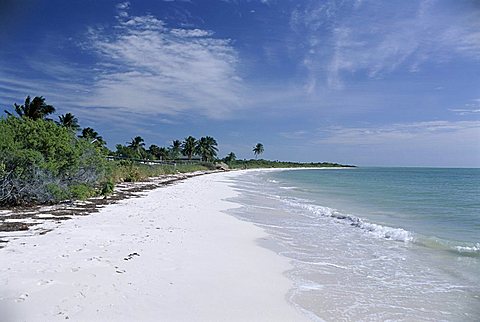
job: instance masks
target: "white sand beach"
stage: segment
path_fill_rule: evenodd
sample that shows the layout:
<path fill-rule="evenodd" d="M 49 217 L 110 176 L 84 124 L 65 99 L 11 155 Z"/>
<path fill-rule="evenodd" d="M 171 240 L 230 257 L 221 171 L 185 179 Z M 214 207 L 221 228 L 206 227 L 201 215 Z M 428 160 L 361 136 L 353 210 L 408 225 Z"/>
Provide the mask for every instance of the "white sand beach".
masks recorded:
<path fill-rule="evenodd" d="M 250 223 L 241 221 L 221 211 L 237 206 L 225 199 L 237 195 L 228 182 L 238 173 L 217 173 L 193 178 L 145 193 L 144 197 L 125 200 L 106 207 L 97 213 L 64 221 L 59 227 L 44 235 L 20 238 L 9 242 L 0 251 L 0 321 L 50 321 L 67 319 L 73 321 L 299 321 L 307 319 L 295 307 L 287 302 L 286 295 L 293 284 L 282 274 L 291 268 L 287 259 L 257 245 L 256 241 L 266 236 L 262 230 Z"/>

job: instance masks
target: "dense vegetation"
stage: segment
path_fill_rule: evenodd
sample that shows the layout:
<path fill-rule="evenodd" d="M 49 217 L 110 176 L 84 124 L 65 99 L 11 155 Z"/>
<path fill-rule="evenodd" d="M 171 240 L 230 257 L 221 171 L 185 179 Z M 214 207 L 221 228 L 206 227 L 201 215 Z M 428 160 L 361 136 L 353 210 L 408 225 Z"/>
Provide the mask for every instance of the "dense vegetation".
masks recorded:
<path fill-rule="evenodd" d="M 182 140 L 173 140 L 170 146 L 162 147 L 152 143 L 147 149 L 143 137 L 136 136 L 124 145 L 117 143 L 115 152 L 108 150 L 104 138 L 92 128 L 88 127 L 82 129 L 77 118 L 71 112 L 58 116 L 58 122 L 48 118 L 56 112 L 54 107 L 45 103 L 45 97 L 36 97 L 32 100 L 28 96 L 23 105 L 14 104 L 13 111 L 5 111 L 7 116 L 0 118 L 0 206 L 39 203 L 49 203 L 69 199 L 83 199 L 98 195 L 106 195 L 112 193 L 115 183 L 125 181 L 133 182 L 160 175 L 211 169 L 215 169 L 215 162 L 222 161 L 232 168 L 237 169 L 275 167 L 333 167 L 342 165 L 334 163 L 300 163 L 262 160 L 257 157 L 264 152 L 264 144 L 258 143 L 253 149 L 255 159 L 247 160 L 236 160 L 236 154 L 231 152 L 222 160 L 217 159 L 218 149 L 217 141 L 213 137 L 207 136 L 197 139 L 191 135 Z"/>
<path fill-rule="evenodd" d="M 160 147 L 152 145 L 146 150 L 143 138 L 137 136 L 125 145 L 118 145 L 115 152 L 109 151 L 103 138 L 92 128 L 88 127 L 81 129 L 77 118 L 71 113 L 58 116 L 58 121 L 54 121 L 48 117 L 55 113 L 55 108 L 51 105 L 46 104 L 44 97 L 36 97 L 32 100 L 28 96 L 23 105 L 14 104 L 13 111 L 5 111 L 7 116 L 0 118 L 0 205 L 14 205 L 55 202 L 68 199 L 83 199 L 97 195 L 106 195 L 112 192 L 116 182 L 142 180 L 150 177 L 181 172 L 212 169 L 217 155 L 217 142 L 211 137 L 205 137 L 198 140 L 190 136 L 183 141 L 174 140 L 171 147 Z M 175 162 L 182 154 L 190 161 L 196 156 L 203 161 L 185 164 Z M 126 159 L 121 161 L 106 161 L 109 154 Z M 161 164 L 149 164 L 149 160 L 168 160 L 169 162 Z M 142 162 L 136 162 L 132 160 L 137 158 Z"/>
<path fill-rule="evenodd" d="M 104 178 L 106 171 L 106 151 L 99 147 L 92 145 L 84 139 L 77 139 L 71 131 L 50 121 L 41 119 L 19 118 L 10 116 L 5 119 L 0 119 L 0 203 L 5 204 L 16 204 L 24 202 L 37 202 L 41 203 L 53 200 L 62 199 L 84 197 L 90 193 L 90 188 Z"/>
<path fill-rule="evenodd" d="M 145 160 L 178 161 L 178 160 L 189 161 L 196 160 L 194 161 L 212 162 L 216 161 L 218 150 L 218 144 L 214 138 L 209 136 L 203 137 L 198 140 L 192 136 L 187 137 L 182 141 L 174 139 L 169 147 L 159 147 L 158 145 L 152 144 L 147 150 L 145 147 L 145 142 L 143 138 L 138 135 L 125 145 L 119 144 L 116 145 L 116 150 L 112 155 L 122 158 L 128 159 Z"/>
<path fill-rule="evenodd" d="M 23 105 L 14 104 L 14 111 L 17 115 L 7 111 L 7 118 L 0 118 L 0 204 L 43 203 L 51 201 L 72 198 L 86 198 L 94 195 L 94 185 L 100 186 L 106 177 L 107 169 L 107 163 L 105 158 L 107 151 L 102 145 L 93 145 L 86 139 L 75 137 L 75 118 L 70 118 L 68 114 L 60 117 L 60 122 L 54 122 L 46 117 L 55 112 L 55 107 L 46 104 L 44 97 L 35 97 L 32 101 L 28 96 Z"/>
<path fill-rule="evenodd" d="M 261 159 L 240 160 L 225 158 L 224 161 L 228 164 L 230 168 L 235 169 L 242 169 L 265 168 L 289 168 L 310 167 L 314 168 L 321 167 L 354 167 L 354 166 L 338 164 L 339 163 L 323 162 L 319 162 L 303 163 L 297 162 L 273 161 Z"/>

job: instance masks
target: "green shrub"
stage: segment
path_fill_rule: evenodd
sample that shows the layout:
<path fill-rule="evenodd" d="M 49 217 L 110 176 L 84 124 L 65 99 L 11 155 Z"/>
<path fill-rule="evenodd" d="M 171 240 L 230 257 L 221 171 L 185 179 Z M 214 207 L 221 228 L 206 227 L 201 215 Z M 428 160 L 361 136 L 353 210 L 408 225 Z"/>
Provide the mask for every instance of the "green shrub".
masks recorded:
<path fill-rule="evenodd" d="M 70 188 L 80 184 L 92 187 L 105 175 L 106 166 L 105 149 L 94 145 L 84 139 L 79 139 L 71 131 L 51 121 L 41 119 L 35 120 L 10 116 L 6 118 L 0 118 L 0 162 L 1 166 L 0 181 L 0 205 L 27 203 L 42 203 L 56 201 L 64 198 L 63 190 L 68 192 Z"/>
<path fill-rule="evenodd" d="M 126 170 L 124 180 L 126 182 L 135 182 L 140 181 L 142 177 L 140 172 L 138 168 L 134 166 L 131 166 Z"/>
<path fill-rule="evenodd" d="M 94 188 L 85 184 L 75 184 L 77 185 L 72 185 L 69 189 L 70 195 L 72 199 L 86 200 L 87 199 L 95 196 L 96 192 Z"/>
<path fill-rule="evenodd" d="M 100 194 L 105 197 L 112 194 L 114 191 L 114 187 L 115 185 L 113 181 L 112 180 L 108 180 L 101 183 L 101 187 Z"/>
<path fill-rule="evenodd" d="M 51 183 L 46 185 L 47 186 L 47 190 L 51 196 L 51 201 L 59 201 L 66 200 L 70 198 L 70 195 L 68 190 L 59 186 L 58 184 Z"/>

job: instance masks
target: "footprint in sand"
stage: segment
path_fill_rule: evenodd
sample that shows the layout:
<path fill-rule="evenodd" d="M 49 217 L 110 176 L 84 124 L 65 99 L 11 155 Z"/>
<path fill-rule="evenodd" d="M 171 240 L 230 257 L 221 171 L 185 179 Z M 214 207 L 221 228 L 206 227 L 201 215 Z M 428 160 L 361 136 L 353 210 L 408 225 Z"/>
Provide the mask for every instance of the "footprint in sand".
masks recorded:
<path fill-rule="evenodd" d="M 129 254 L 128 256 L 123 259 L 126 261 L 133 259 L 134 256 L 141 256 L 136 252 Z"/>
<path fill-rule="evenodd" d="M 37 285 L 42 286 L 50 284 L 54 281 L 52 280 L 39 280 L 41 281 L 37 282 Z"/>
<path fill-rule="evenodd" d="M 115 269 L 116 273 L 117 273 L 121 274 L 126 272 L 126 270 L 118 268 L 119 267 L 115 267 L 116 271 Z"/>
<path fill-rule="evenodd" d="M 101 262 L 110 263 L 110 260 L 106 259 L 101 256 L 95 256 L 93 257 L 87 258 L 86 261 L 92 261 Z"/>
<path fill-rule="evenodd" d="M 101 261 L 101 259 L 97 257 L 89 257 L 91 258 L 87 258 L 86 261 L 92 261 L 96 260 L 97 261 Z"/>
<path fill-rule="evenodd" d="M 29 296 L 29 294 L 27 293 L 25 293 L 21 295 L 15 300 L 17 303 L 24 302 Z"/>

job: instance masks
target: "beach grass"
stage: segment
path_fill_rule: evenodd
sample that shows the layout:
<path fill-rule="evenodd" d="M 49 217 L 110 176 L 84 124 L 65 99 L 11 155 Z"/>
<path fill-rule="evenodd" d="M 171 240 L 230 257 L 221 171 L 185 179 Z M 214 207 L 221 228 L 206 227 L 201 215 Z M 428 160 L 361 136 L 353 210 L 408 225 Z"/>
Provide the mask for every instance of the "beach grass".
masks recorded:
<path fill-rule="evenodd" d="M 111 161 L 109 168 L 108 180 L 116 183 L 121 182 L 134 182 L 148 180 L 148 178 L 172 174 L 212 170 L 212 166 L 206 163 L 190 164 L 154 164 L 154 165 L 121 161 Z"/>

